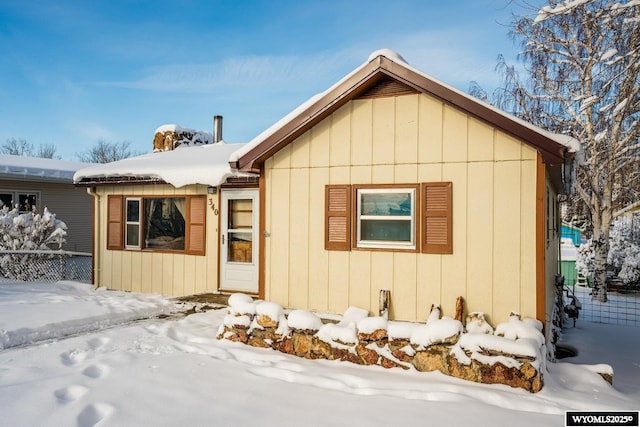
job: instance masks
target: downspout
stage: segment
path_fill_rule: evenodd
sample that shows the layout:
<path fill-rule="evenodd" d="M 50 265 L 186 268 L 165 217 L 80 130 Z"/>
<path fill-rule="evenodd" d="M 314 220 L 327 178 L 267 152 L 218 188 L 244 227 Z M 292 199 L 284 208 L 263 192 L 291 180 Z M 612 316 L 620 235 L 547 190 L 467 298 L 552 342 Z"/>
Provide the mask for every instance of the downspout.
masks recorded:
<path fill-rule="evenodd" d="M 94 201 L 93 205 L 94 209 L 94 212 L 92 220 L 92 282 L 94 290 L 98 288 L 99 269 L 100 263 L 99 264 L 100 248 L 100 212 L 101 208 L 100 203 L 100 197 L 96 191 L 96 187 L 87 187 L 87 193 L 93 197 Z"/>

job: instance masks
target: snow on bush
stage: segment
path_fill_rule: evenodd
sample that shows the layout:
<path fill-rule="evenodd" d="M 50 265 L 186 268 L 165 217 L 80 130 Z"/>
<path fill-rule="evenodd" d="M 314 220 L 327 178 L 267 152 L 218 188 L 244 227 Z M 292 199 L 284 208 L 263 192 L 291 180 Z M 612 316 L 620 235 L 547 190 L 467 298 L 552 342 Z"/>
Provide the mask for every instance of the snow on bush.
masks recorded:
<path fill-rule="evenodd" d="M 45 207 L 43 213 L 39 214 L 34 211 L 30 212 L 20 212 L 16 207 L 10 210 L 8 206 L 0 208 L 0 251 L 48 250 L 59 249 L 65 241 L 67 226 Z M 46 273 L 43 268 L 34 264 L 34 257 L 42 257 L 42 255 L 22 254 L 7 254 L 0 256 L 0 275 L 6 278 L 21 280 L 33 280 L 41 277 Z"/>
<path fill-rule="evenodd" d="M 612 223 L 609 240 L 610 246 L 607 262 L 612 273 L 616 275 L 626 284 L 634 284 L 640 281 L 640 228 L 638 222 L 638 218 L 628 218 L 624 217 L 616 220 Z M 593 275 L 593 264 L 594 258 L 593 251 L 591 247 L 591 239 L 578 248 L 578 256 L 576 262 L 576 268 L 579 273 L 585 276 Z"/>

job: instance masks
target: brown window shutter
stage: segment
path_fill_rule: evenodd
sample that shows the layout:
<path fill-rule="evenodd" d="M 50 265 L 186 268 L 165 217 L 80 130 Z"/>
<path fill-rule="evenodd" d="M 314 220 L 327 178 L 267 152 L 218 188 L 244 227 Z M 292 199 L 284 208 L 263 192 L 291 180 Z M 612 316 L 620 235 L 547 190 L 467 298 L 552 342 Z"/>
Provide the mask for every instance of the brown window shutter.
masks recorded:
<path fill-rule="evenodd" d="M 351 242 L 351 223 L 350 219 L 351 203 L 351 185 L 327 185 L 325 188 L 325 250 L 339 250 L 346 251 L 350 250 Z"/>
<path fill-rule="evenodd" d="M 186 253 L 194 255 L 204 255 L 206 246 L 205 231 L 206 205 L 206 196 L 191 196 L 187 198 L 187 220 Z"/>
<path fill-rule="evenodd" d="M 124 235 L 123 223 L 124 219 L 124 211 L 123 209 L 124 205 L 122 196 L 108 196 L 107 217 L 107 249 L 114 250 L 119 250 L 123 249 L 124 243 L 123 239 Z"/>
<path fill-rule="evenodd" d="M 434 183 L 422 183 L 423 205 L 423 227 L 422 252 L 436 254 L 450 254 L 453 252 L 452 243 L 452 182 L 438 182 Z"/>

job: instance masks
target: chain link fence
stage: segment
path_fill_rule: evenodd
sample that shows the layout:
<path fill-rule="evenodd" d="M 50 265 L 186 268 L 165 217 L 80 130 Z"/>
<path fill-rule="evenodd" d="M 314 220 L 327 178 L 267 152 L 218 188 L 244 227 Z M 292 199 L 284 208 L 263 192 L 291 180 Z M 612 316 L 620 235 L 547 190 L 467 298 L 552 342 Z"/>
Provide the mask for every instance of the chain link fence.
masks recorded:
<path fill-rule="evenodd" d="M 0 280 L 20 281 L 31 282 L 35 281 L 52 282 L 63 280 L 70 280 L 87 283 L 92 283 L 92 259 L 90 253 L 64 251 L 28 250 L 0 250 Z"/>

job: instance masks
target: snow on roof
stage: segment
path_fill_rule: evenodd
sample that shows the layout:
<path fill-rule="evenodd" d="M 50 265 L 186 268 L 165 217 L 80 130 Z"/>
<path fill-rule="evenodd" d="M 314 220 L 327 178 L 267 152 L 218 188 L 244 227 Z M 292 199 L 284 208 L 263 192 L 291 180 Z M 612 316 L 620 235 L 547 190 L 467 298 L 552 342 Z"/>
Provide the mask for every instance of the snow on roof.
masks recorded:
<path fill-rule="evenodd" d="M 14 177 L 17 179 L 36 179 L 49 180 L 72 181 L 75 172 L 90 165 L 89 163 L 74 162 L 55 159 L 0 154 L 0 175 Z"/>
<path fill-rule="evenodd" d="M 191 146 L 181 146 L 171 151 L 151 153 L 114 162 L 96 165 L 79 170 L 73 177 L 75 184 L 85 179 L 109 178 L 120 177 L 147 177 L 160 179 L 178 188 L 189 184 L 201 184 L 213 186 L 217 186 L 224 182 L 229 176 L 252 176 L 248 173 L 241 173 L 231 169 L 229 162 L 229 157 L 233 152 L 242 147 L 243 144 L 231 144 L 221 142 L 214 144 Z"/>
<path fill-rule="evenodd" d="M 580 144 L 578 140 L 567 135 L 553 133 L 516 117 L 478 99 L 445 83 L 438 80 L 409 65 L 399 53 L 389 49 L 381 49 L 373 52 L 365 63 L 358 67 L 322 93 L 316 94 L 303 103 L 270 127 L 254 138 L 241 149 L 237 151 L 231 156 L 230 161 L 235 162 L 249 152 L 299 114 L 312 105 L 323 96 L 328 93 L 365 67 L 372 61 L 379 56 L 383 56 L 392 61 L 402 65 L 408 69 L 472 101 L 482 105 L 505 117 L 522 125 L 566 147 L 571 152 L 575 153 L 580 151 Z"/>

